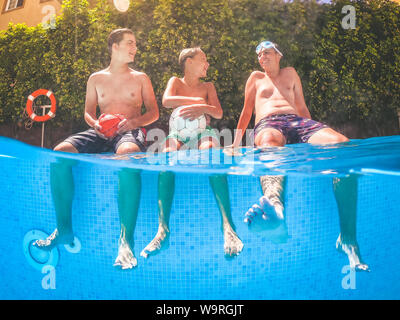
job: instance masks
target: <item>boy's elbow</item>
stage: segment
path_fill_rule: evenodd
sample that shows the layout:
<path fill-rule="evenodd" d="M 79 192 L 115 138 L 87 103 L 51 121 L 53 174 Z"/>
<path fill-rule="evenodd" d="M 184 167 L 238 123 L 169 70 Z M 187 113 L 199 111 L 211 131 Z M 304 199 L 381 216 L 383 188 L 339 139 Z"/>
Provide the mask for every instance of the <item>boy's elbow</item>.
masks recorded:
<path fill-rule="evenodd" d="M 162 106 L 168 108 L 171 106 L 170 103 L 169 99 L 164 97 L 162 99 Z"/>
<path fill-rule="evenodd" d="M 94 120 L 98 118 L 95 116 L 93 118 L 93 115 L 86 111 L 85 110 L 84 116 L 84 120 L 87 122 L 93 119 Z"/>

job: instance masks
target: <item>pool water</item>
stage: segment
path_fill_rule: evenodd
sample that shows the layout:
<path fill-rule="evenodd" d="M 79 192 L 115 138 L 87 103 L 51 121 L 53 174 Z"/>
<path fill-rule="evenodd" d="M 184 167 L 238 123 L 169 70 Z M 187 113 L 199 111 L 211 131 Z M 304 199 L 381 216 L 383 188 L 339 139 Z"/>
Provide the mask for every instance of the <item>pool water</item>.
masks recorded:
<path fill-rule="evenodd" d="M 109 154 L 99 155 L 72 155 L 45 150 L 5 138 L 0 138 L 1 229 L 2 233 L 0 271 L 2 281 L 0 299 L 240 299 L 400 299 L 400 252 L 400 136 L 351 141 L 344 145 L 321 147 L 304 144 L 261 150 L 241 148 L 241 155 L 232 158 L 220 150 L 192 151 L 181 151 L 165 155 L 139 154 L 121 158 Z M 41 233 L 48 235 L 56 228 L 56 222 L 50 187 L 50 165 L 61 158 L 74 160 L 73 172 L 75 189 L 72 212 L 74 231 L 78 241 L 75 248 L 60 246 L 52 251 L 54 268 L 43 263 L 51 257 L 30 251 L 25 242 Z M 142 188 L 138 218 L 134 236 L 134 251 L 139 266 L 130 270 L 121 270 L 113 266 L 117 254 L 120 229 L 117 200 L 118 192 L 118 173 L 123 168 L 141 169 Z M 252 232 L 243 221 L 245 212 L 262 196 L 259 175 L 287 175 L 285 223 L 288 235 L 284 241 L 277 241 L 273 234 Z M 332 186 L 332 178 L 358 175 L 357 204 L 357 238 L 363 261 L 369 265 L 371 272 L 354 272 L 348 268 L 349 262 L 345 254 L 336 251 L 335 244 L 340 232 L 338 209 Z M 147 259 L 140 256 L 140 251 L 153 239 L 158 227 L 157 204 L 157 179 L 160 170 L 174 171 L 176 175 L 175 192 L 170 221 L 170 243 L 168 248 Z M 244 245 L 242 253 L 233 258 L 224 256 L 220 214 L 208 178 L 211 174 L 227 174 L 233 225 Z M 36 259 L 36 267 L 26 258 L 27 253 Z"/>

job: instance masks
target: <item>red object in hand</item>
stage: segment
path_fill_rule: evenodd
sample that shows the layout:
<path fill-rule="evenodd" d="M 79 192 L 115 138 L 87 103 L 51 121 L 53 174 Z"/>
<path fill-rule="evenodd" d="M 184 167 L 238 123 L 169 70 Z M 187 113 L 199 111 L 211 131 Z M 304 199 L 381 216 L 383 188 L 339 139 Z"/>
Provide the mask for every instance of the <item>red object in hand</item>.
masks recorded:
<path fill-rule="evenodd" d="M 114 137 L 118 129 L 118 126 L 121 121 L 125 119 L 123 115 L 117 114 L 101 114 L 98 120 L 100 122 L 98 122 L 101 127 L 102 128 L 98 131 L 101 133 L 106 137 L 109 138 Z"/>

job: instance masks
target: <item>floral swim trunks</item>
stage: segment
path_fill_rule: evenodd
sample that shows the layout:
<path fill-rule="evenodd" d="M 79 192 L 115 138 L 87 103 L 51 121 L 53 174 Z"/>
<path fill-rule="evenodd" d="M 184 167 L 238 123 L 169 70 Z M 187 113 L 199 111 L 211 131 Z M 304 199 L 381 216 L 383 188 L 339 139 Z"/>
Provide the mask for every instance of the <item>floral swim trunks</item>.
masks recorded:
<path fill-rule="evenodd" d="M 328 128 L 328 126 L 322 123 L 315 121 L 311 119 L 301 117 L 294 114 L 278 114 L 276 115 L 268 116 L 262 119 L 255 125 L 254 130 L 254 139 L 260 131 L 267 128 L 273 128 L 281 132 L 286 139 L 286 144 L 303 143 L 307 143 L 310 137 L 315 133 L 320 130 L 324 128 Z"/>

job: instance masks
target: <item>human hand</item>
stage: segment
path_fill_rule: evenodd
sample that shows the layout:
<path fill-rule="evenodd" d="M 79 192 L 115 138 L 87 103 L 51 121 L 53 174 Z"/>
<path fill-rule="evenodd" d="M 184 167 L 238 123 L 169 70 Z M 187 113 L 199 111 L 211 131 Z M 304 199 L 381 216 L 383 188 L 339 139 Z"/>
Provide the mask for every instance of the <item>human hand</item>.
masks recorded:
<path fill-rule="evenodd" d="M 180 116 L 184 119 L 188 119 L 192 121 L 196 119 L 202 115 L 204 115 L 204 111 L 202 110 L 201 106 L 195 105 L 191 105 L 180 110 L 179 115 Z"/>
<path fill-rule="evenodd" d="M 133 130 L 137 128 L 138 126 L 134 118 L 129 120 L 124 118 L 118 125 L 117 135 L 118 134 L 122 134 L 125 132 Z"/>
<path fill-rule="evenodd" d="M 202 98 L 198 97 L 199 98 L 194 98 L 196 102 L 196 104 L 207 104 L 206 100 Z"/>
<path fill-rule="evenodd" d="M 242 156 L 243 154 L 239 151 L 238 151 L 236 146 L 234 144 L 224 147 L 223 152 L 225 155 L 230 156 Z"/>
<path fill-rule="evenodd" d="M 99 124 L 99 120 L 96 120 L 95 124 L 94 122 L 93 128 L 98 136 L 99 136 L 104 139 L 108 139 L 105 135 L 100 132 L 102 130 L 102 126 Z"/>

